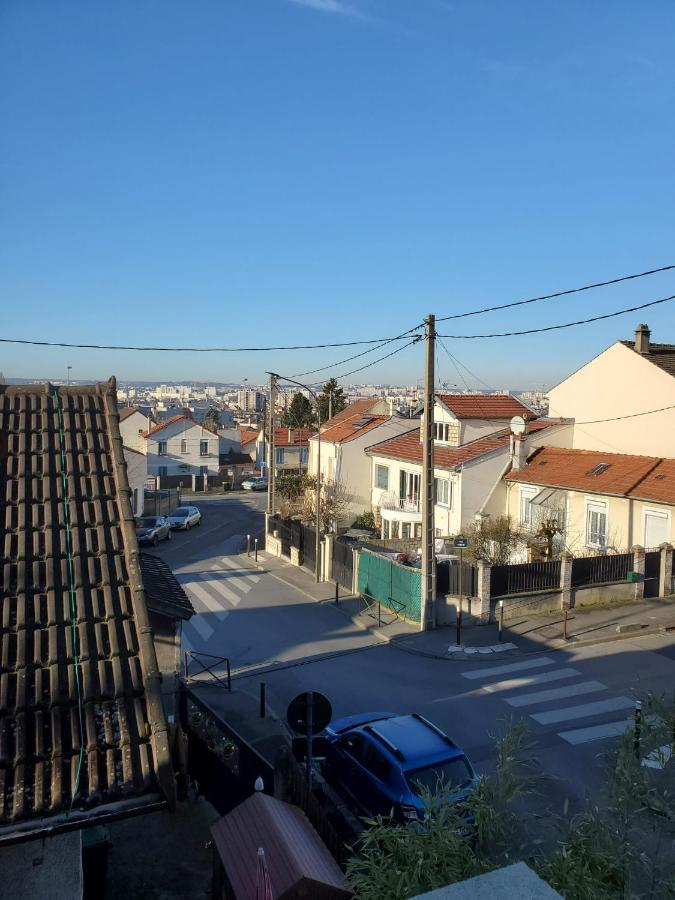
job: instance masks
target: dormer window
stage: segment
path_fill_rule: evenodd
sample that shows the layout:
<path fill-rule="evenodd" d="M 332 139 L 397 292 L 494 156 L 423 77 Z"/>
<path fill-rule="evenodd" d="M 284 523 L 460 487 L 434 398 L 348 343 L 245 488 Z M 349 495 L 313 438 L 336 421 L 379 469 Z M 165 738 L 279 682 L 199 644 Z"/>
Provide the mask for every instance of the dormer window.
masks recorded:
<path fill-rule="evenodd" d="M 450 427 L 448 423 L 436 422 L 434 424 L 434 440 L 438 442 L 443 442 L 447 443 L 449 440 L 449 435 Z"/>

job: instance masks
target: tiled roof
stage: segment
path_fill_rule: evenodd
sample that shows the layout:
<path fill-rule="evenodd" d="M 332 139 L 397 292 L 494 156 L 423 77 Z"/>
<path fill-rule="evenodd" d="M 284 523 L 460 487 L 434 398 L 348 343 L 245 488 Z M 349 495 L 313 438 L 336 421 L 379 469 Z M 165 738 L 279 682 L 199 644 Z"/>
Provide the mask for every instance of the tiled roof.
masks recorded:
<path fill-rule="evenodd" d="M 251 442 L 257 440 L 260 433 L 258 430 L 252 429 L 247 429 L 243 428 L 239 430 L 241 434 L 240 442 L 242 446 Z"/>
<path fill-rule="evenodd" d="M 175 793 L 157 664 L 141 577 L 130 496 L 117 415 L 115 383 L 113 378 L 107 385 L 56 387 L 48 385 L 0 386 L 0 453 L 7 457 L 0 483 L 0 521 L 4 526 L 4 539 L 0 547 L 4 572 L 0 597 L 0 835 L 47 826 L 57 827 L 61 815 L 77 822 L 81 810 L 108 812 L 111 802 L 140 806 L 167 798 L 171 806 Z"/>
<path fill-rule="evenodd" d="M 442 394 L 437 394 L 437 399 L 442 403 L 459 419 L 510 419 L 514 416 L 518 415 L 530 420 L 536 417 L 532 411 L 516 398 L 508 395 L 494 394 L 489 395 L 483 394 L 464 395 Z"/>
<path fill-rule="evenodd" d="M 119 418 L 121 423 L 123 421 L 135 413 L 138 413 L 144 417 L 142 418 L 146 418 L 145 414 L 141 413 L 137 408 L 133 407 L 124 407 L 119 410 Z"/>
<path fill-rule="evenodd" d="M 322 427 L 331 427 L 347 419 L 354 417 L 358 418 L 368 415 L 372 409 L 381 403 L 381 398 L 369 398 L 353 401 L 346 406 L 341 412 L 337 413 L 324 423 L 322 423 Z"/>
<path fill-rule="evenodd" d="M 510 430 L 506 429 L 467 443 L 459 447 L 452 447 L 436 443 L 434 447 L 434 467 L 439 468 L 451 468 L 508 445 L 510 440 Z M 365 450 L 371 456 L 386 457 L 422 464 L 422 445 L 419 428 L 370 447 Z M 560 423 L 543 420 L 529 423 L 529 434 Z"/>
<path fill-rule="evenodd" d="M 145 437 L 149 437 L 171 425 L 177 422 L 184 420 L 218 437 L 217 433 L 203 424 L 198 422 L 188 414 L 179 414 L 169 418 L 162 422 L 157 424 L 145 433 Z"/>
<path fill-rule="evenodd" d="M 509 481 L 597 493 L 624 496 L 642 496 L 649 499 L 660 499 L 664 502 L 669 502 L 668 497 L 675 495 L 675 461 L 651 457 L 549 447 L 545 447 L 535 453 L 524 469 L 510 472 L 506 477 Z M 657 472 L 666 476 L 663 480 L 655 478 Z"/>
<path fill-rule="evenodd" d="M 141 552 L 140 557 L 141 572 L 148 610 L 166 616 L 188 620 L 194 615 L 195 611 L 187 595 L 170 568 L 163 560 L 153 554 Z"/>
<path fill-rule="evenodd" d="M 649 353 L 643 354 L 635 350 L 635 340 L 631 341 L 621 341 L 622 344 L 665 371 L 670 375 L 675 377 L 675 345 L 671 344 L 659 344 L 650 342 Z"/>
<path fill-rule="evenodd" d="M 344 443 L 360 436 L 376 428 L 382 424 L 389 421 L 391 417 L 387 416 L 380 416 L 356 415 L 349 418 L 344 419 L 321 432 L 321 440 L 336 443 Z M 370 418 L 370 422 L 365 422 L 363 425 L 356 427 L 354 423 Z M 315 438 L 316 434 L 311 437 Z"/>
<path fill-rule="evenodd" d="M 274 441 L 276 447 L 308 446 L 308 441 L 312 434 L 312 430 L 308 428 L 302 428 L 290 429 L 282 427 L 274 429 Z M 289 430 L 290 432 L 290 440 L 289 437 Z"/>

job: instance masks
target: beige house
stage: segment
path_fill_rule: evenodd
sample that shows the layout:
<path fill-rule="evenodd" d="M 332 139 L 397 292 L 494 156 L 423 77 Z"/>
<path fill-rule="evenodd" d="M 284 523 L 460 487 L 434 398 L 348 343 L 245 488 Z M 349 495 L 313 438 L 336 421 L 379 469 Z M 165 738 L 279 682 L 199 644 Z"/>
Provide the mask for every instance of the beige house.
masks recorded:
<path fill-rule="evenodd" d="M 675 344 L 653 344 L 648 325 L 639 325 L 633 341 L 618 341 L 571 375 L 549 392 L 549 418 L 575 419 L 572 447 L 581 449 L 675 458 Z"/>
<path fill-rule="evenodd" d="M 561 529 L 560 548 L 576 554 L 594 552 L 627 550 L 636 544 L 652 550 L 664 542 L 675 543 L 673 512 L 675 508 L 675 459 L 560 448 L 547 446 L 534 453 L 525 466 L 506 475 L 506 511 L 520 528 L 535 535 L 544 522 L 556 521 Z"/>
<path fill-rule="evenodd" d="M 120 432 L 124 446 L 143 454 L 147 453 L 147 446 L 146 435 L 152 424 L 150 418 L 142 413 L 137 409 L 133 407 L 125 407 L 119 410 L 119 422 Z"/>

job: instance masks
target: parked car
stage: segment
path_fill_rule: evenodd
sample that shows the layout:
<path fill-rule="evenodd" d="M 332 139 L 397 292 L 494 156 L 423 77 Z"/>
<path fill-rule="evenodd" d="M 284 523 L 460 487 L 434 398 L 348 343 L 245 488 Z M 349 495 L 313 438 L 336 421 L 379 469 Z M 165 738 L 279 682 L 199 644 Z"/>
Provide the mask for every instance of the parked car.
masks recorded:
<path fill-rule="evenodd" d="M 419 820 L 424 817 L 423 789 L 428 789 L 433 793 L 442 787 L 450 790 L 452 797 L 458 801 L 467 798 L 474 789 L 477 779 L 472 766 L 465 754 L 442 730 L 419 714 L 402 715 L 386 712 L 373 712 L 346 717 L 335 721 L 326 729 L 327 741 L 325 769 L 327 778 L 346 790 L 368 815 L 393 815 L 398 821 Z"/>
<path fill-rule="evenodd" d="M 194 525 L 199 526 L 201 523 L 201 514 L 198 508 L 191 506 L 182 506 L 177 508 L 167 517 L 170 525 L 171 529 L 189 530 Z"/>
<path fill-rule="evenodd" d="M 241 486 L 244 490 L 258 491 L 267 490 L 268 486 L 268 480 L 266 477 L 258 476 L 253 476 L 242 481 Z"/>
<path fill-rule="evenodd" d="M 167 518 L 161 517 L 146 517 L 139 520 L 136 526 L 136 533 L 139 543 L 157 545 L 160 540 L 171 540 L 171 527 Z"/>

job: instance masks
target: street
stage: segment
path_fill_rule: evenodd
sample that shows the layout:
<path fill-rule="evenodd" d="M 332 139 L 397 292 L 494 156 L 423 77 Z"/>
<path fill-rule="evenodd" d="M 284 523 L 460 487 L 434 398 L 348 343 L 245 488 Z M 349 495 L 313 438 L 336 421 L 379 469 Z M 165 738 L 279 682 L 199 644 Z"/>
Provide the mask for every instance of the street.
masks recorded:
<path fill-rule="evenodd" d="M 560 812 L 565 797 L 577 801 L 595 794 L 603 776 L 602 755 L 631 720 L 636 698 L 648 692 L 663 693 L 675 680 L 675 650 L 668 635 L 657 635 L 592 646 L 495 658 L 432 659 L 414 654 L 387 643 L 355 623 L 329 602 L 321 603 L 283 579 L 283 574 L 256 569 L 253 560 L 240 555 L 249 533 L 262 538 L 265 495 L 234 494 L 218 500 L 194 501 L 204 514 L 202 526 L 154 549 L 168 562 L 187 591 L 198 614 L 184 626 L 184 648 L 229 658 L 237 686 L 254 694 L 265 680 L 268 703 L 282 719 L 289 701 L 302 690 L 319 690 L 330 698 L 335 716 L 370 710 L 418 711 L 439 725 L 464 748 L 479 771 L 487 770 L 494 761 L 494 738 L 510 717 L 525 717 L 544 771 L 556 779 L 546 797 Z M 325 585 L 325 601 L 332 597 L 332 585 Z"/>

